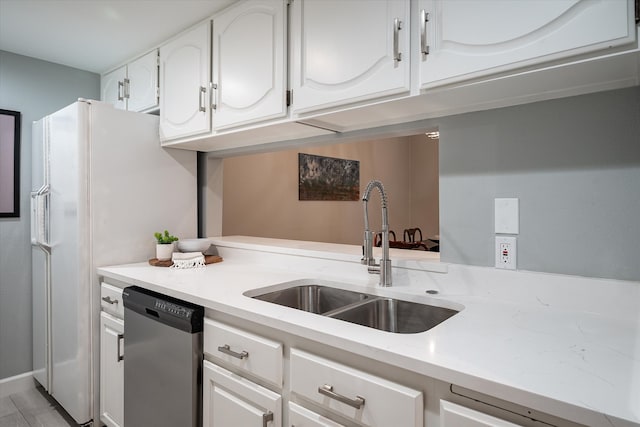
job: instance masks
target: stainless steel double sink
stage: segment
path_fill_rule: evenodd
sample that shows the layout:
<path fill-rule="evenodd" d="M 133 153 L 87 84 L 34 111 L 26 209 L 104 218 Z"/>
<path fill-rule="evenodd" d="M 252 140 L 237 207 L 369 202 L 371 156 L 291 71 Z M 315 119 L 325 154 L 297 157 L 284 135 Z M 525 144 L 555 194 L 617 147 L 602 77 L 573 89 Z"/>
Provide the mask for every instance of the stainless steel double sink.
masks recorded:
<path fill-rule="evenodd" d="M 369 327 L 388 332 L 406 334 L 423 332 L 432 328 L 459 312 L 454 309 L 384 297 L 361 292 L 346 290 L 322 284 L 326 282 L 308 280 L 290 282 L 274 287 L 248 291 L 244 295 L 260 300 Z"/>

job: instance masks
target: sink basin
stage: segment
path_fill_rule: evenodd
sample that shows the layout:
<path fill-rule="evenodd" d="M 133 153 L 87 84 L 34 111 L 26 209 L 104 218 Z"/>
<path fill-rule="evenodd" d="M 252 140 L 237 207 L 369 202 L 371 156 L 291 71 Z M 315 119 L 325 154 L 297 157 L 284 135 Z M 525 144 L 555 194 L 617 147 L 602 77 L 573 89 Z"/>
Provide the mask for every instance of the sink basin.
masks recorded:
<path fill-rule="evenodd" d="M 327 286 L 321 282 L 309 280 L 304 280 L 286 283 L 263 289 L 248 290 L 245 295 L 252 298 L 325 316 L 388 332 L 406 334 L 423 332 L 432 328 L 459 312 L 455 309 L 389 298 Z M 445 305 L 456 306 L 458 305 L 442 301 Z"/>
<path fill-rule="evenodd" d="M 385 298 L 379 298 L 331 315 L 330 317 L 389 332 L 398 333 L 419 333 L 432 328 L 459 312 L 451 309 L 424 304 Z"/>
<path fill-rule="evenodd" d="M 255 296 L 253 298 L 301 310 L 318 314 L 323 314 L 356 302 L 362 301 L 369 298 L 367 294 L 319 285 L 311 284 L 313 285 L 300 285 Z"/>

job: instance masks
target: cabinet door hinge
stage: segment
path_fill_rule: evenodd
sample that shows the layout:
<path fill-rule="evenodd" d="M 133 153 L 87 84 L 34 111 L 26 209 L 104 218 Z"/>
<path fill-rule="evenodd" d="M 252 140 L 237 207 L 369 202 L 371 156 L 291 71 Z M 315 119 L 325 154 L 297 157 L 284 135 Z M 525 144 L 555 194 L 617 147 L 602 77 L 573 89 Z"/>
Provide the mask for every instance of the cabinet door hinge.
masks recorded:
<path fill-rule="evenodd" d="M 286 93 L 286 107 L 291 106 L 292 102 L 293 95 L 292 90 L 287 90 Z"/>

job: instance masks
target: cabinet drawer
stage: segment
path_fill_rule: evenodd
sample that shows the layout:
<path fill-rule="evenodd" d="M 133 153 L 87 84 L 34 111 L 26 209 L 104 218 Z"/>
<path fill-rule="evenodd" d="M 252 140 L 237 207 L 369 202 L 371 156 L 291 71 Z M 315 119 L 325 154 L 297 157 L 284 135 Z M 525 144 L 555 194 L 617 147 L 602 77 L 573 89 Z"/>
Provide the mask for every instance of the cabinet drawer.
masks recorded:
<path fill-rule="evenodd" d="M 283 355 L 282 344 L 210 319 L 205 319 L 204 328 L 204 352 L 216 359 L 221 360 L 233 366 L 256 376 L 279 388 L 282 388 L 282 377 Z"/>
<path fill-rule="evenodd" d="M 470 427 L 522 427 L 520 426 L 472 409 L 449 402 L 444 400 L 440 400 L 440 427 L 454 427 L 463 425 Z"/>
<path fill-rule="evenodd" d="M 112 285 L 102 282 L 101 285 L 101 309 L 106 312 L 120 318 L 124 318 L 124 308 L 122 298 L 122 289 Z"/>
<path fill-rule="evenodd" d="M 296 427 L 344 427 L 343 425 L 333 421 L 314 412 L 300 406 L 292 402 L 289 402 L 289 424 Z"/>
<path fill-rule="evenodd" d="M 423 426 L 423 397 L 421 392 L 361 371 L 296 349 L 291 349 L 291 388 L 292 392 L 321 406 L 368 426 Z"/>

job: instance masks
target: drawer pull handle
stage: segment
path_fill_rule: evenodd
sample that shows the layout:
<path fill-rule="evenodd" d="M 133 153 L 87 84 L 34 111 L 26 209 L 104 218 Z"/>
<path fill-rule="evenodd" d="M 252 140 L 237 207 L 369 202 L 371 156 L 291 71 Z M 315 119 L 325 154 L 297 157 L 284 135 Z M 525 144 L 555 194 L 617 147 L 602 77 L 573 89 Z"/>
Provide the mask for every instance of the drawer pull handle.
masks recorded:
<path fill-rule="evenodd" d="M 220 346 L 218 347 L 218 351 L 239 359 L 244 359 L 249 357 L 249 353 L 247 351 L 243 351 L 239 353 L 232 350 L 231 350 L 229 345 L 225 344 L 224 346 Z"/>
<path fill-rule="evenodd" d="M 361 409 L 365 403 L 365 399 L 357 395 L 354 400 L 336 393 L 333 390 L 333 386 L 325 384 L 318 388 L 318 392 L 333 399 L 337 400 L 352 407 L 356 409 Z"/>
<path fill-rule="evenodd" d="M 262 415 L 262 423 L 263 427 L 267 427 L 268 423 L 274 420 L 274 416 L 273 412 L 270 411 Z"/>
<path fill-rule="evenodd" d="M 123 360 L 125 356 L 121 355 L 121 342 L 123 342 L 124 336 L 124 334 L 118 334 L 117 337 L 117 362 L 119 362 Z"/>
<path fill-rule="evenodd" d="M 107 303 L 110 304 L 117 304 L 118 302 L 118 300 L 116 299 L 111 299 L 110 296 L 105 296 L 107 297 L 102 297 L 102 300 Z"/>

